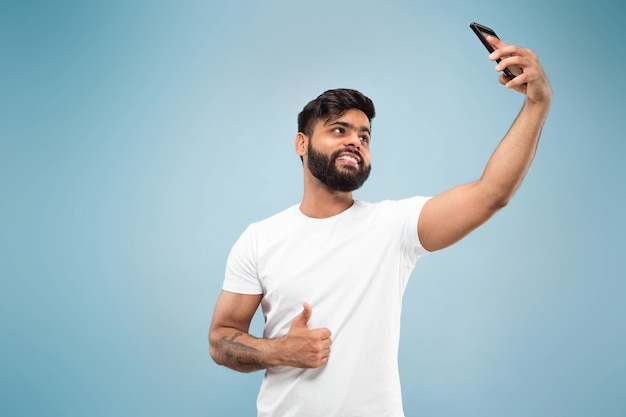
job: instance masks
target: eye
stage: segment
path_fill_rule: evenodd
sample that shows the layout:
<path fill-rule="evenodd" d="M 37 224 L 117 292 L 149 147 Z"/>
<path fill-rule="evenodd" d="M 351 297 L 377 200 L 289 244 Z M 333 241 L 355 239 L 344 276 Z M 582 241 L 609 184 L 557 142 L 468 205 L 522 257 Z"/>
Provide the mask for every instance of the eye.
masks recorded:
<path fill-rule="evenodd" d="M 336 127 L 332 130 L 335 133 L 342 134 L 346 131 L 342 128 L 340 127 Z"/>
<path fill-rule="evenodd" d="M 361 137 L 360 135 L 360 140 L 365 143 L 369 143 L 370 142 L 370 138 L 368 136 L 364 135 L 362 135 Z"/>

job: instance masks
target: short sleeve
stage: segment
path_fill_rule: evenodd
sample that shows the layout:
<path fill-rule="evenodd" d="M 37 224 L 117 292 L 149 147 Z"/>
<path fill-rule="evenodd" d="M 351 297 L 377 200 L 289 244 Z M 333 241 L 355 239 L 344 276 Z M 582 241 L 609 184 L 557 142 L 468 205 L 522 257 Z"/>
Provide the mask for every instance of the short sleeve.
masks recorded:
<path fill-rule="evenodd" d="M 399 201 L 403 202 L 405 212 L 404 215 L 405 222 L 403 228 L 403 240 L 406 253 L 411 263 L 415 263 L 419 257 L 430 252 L 423 247 L 419 238 L 417 228 L 419 217 L 425 204 L 431 197 L 423 197 L 414 197 Z"/>
<path fill-rule="evenodd" d="M 233 246 L 227 260 L 224 282 L 222 288 L 227 291 L 243 294 L 263 294 L 263 289 L 258 276 L 257 267 L 257 249 L 256 240 L 254 237 L 254 228 L 250 225 L 242 234 Z"/>

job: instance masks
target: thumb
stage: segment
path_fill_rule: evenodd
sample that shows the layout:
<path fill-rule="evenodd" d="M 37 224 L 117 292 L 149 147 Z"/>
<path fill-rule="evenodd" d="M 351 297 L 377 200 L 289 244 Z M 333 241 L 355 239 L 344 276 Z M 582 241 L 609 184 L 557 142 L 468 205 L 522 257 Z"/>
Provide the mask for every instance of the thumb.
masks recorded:
<path fill-rule="evenodd" d="M 296 318 L 292 324 L 297 326 L 306 327 L 312 313 L 312 309 L 310 305 L 306 302 L 304 302 L 303 305 L 303 310 L 301 314 Z"/>
<path fill-rule="evenodd" d="M 507 45 L 497 37 L 495 36 L 490 35 L 488 36 L 487 37 L 487 41 L 495 48 L 493 49 L 497 49 L 501 47 Z"/>

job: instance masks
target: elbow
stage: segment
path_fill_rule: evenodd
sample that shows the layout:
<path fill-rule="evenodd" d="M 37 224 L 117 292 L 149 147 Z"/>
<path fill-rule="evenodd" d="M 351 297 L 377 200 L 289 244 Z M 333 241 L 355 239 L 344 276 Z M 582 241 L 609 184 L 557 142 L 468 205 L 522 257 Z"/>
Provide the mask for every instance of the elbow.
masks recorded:
<path fill-rule="evenodd" d="M 221 365 L 223 364 L 221 362 L 220 364 L 219 356 L 215 348 L 210 345 L 209 346 L 209 354 L 211 358 L 216 364 Z"/>
<path fill-rule="evenodd" d="M 502 209 L 507 206 L 510 200 L 509 198 L 504 198 L 500 199 L 493 199 L 488 201 L 483 207 L 483 212 L 481 218 L 480 224 L 482 224 L 493 217 L 496 213 Z"/>
<path fill-rule="evenodd" d="M 510 194 L 505 196 L 500 196 L 493 198 L 490 202 L 489 207 L 489 211 L 493 214 L 498 211 L 505 207 L 509 204 L 511 198 Z"/>
<path fill-rule="evenodd" d="M 507 206 L 515 192 L 515 190 L 508 187 L 502 187 L 495 189 L 487 189 L 483 194 L 484 201 L 483 199 L 485 209 L 492 215 L 501 209 Z"/>
<path fill-rule="evenodd" d="M 210 330 L 208 340 L 209 338 L 209 354 L 212 359 L 216 364 L 220 365 L 224 365 L 223 359 L 223 355 L 221 354 L 221 350 L 219 347 L 219 342 Z"/>
<path fill-rule="evenodd" d="M 491 175 L 491 179 L 483 178 L 474 183 L 478 191 L 477 195 L 480 200 L 479 204 L 491 215 L 508 205 L 518 188 L 519 188 L 520 182 L 505 181 L 494 181 Z"/>

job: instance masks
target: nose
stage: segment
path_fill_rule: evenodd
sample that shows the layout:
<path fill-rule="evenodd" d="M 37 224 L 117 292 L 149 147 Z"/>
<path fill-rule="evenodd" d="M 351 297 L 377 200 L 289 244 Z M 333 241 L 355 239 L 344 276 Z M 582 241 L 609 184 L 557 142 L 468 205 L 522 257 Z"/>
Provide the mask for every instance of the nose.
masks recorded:
<path fill-rule="evenodd" d="M 361 140 L 357 132 L 352 133 L 354 134 L 348 135 L 346 143 L 346 145 L 353 147 L 358 150 L 360 149 L 361 141 Z"/>

